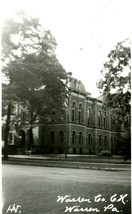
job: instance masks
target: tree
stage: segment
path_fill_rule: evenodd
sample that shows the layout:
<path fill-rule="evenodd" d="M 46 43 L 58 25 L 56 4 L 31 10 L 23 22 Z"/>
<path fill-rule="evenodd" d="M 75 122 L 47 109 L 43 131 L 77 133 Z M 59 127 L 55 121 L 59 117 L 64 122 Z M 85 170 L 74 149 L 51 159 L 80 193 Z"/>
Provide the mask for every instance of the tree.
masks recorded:
<path fill-rule="evenodd" d="M 49 31 L 44 31 L 38 19 L 27 16 L 23 12 L 19 12 L 11 19 L 6 21 L 3 27 L 2 32 L 2 71 L 5 76 L 6 81 L 3 85 L 3 103 L 8 100 L 8 107 L 12 108 L 11 107 L 14 101 L 18 102 L 25 105 L 27 109 L 31 132 L 32 132 L 32 125 L 38 116 L 43 115 L 45 118 L 49 116 L 54 109 L 61 109 L 65 104 L 67 96 L 67 74 L 62 66 L 57 59 L 55 53 L 56 43 L 55 39 Z M 11 109 L 8 113 L 6 126 L 8 127 L 5 136 L 5 146 L 7 149 L 8 141 L 8 136 L 9 132 Z M 7 155 L 5 155 L 5 159 L 7 159 Z"/>
<path fill-rule="evenodd" d="M 125 131 L 127 134 L 124 138 L 120 139 L 120 143 L 117 145 L 121 145 L 122 150 L 126 159 L 129 155 L 130 157 L 130 146 L 128 146 L 128 144 L 130 145 L 130 128 L 131 108 L 130 104 L 131 96 L 131 80 L 130 73 L 131 69 L 130 64 L 130 60 L 131 56 L 130 51 L 130 42 L 128 39 L 124 41 L 117 43 L 115 49 L 111 50 L 111 51 L 108 56 L 108 61 L 105 63 L 103 68 L 101 72 L 102 77 L 100 81 L 98 83 L 98 87 L 101 91 L 103 95 L 104 101 L 104 106 L 106 107 L 110 107 L 113 114 L 116 115 L 115 120 L 119 123 L 123 123 L 124 125 Z"/>

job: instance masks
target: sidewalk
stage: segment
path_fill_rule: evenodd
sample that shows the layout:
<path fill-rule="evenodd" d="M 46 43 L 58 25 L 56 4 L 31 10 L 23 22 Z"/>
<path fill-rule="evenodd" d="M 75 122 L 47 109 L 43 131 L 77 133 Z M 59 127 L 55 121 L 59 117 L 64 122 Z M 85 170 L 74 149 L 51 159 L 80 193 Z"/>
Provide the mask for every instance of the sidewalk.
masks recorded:
<path fill-rule="evenodd" d="M 64 154 L 62 155 L 9 155 L 9 160 L 7 161 L 2 161 L 3 164 L 9 164 L 28 165 L 35 166 L 54 167 L 71 168 L 86 169 L 101 170 L 118 171 L 122 171 L 131 170 L 131 166 L 130 161 L 127 161 L 127 163 L 123 163 L 123 160 L 118 157 L 112 158 L 101 158 L 93 156 L 83 155 L 72 155 L 68 154 L 66 159 Z"/>

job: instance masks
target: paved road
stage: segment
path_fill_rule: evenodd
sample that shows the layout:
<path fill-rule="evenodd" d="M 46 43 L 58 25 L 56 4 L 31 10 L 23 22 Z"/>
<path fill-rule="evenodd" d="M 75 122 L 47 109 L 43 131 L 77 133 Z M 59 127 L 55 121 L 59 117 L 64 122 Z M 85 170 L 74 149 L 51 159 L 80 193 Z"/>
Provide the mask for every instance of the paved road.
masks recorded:
<path fill-rule="evenodd" d="M 130 171 L 122 172 L 124 171 L 118 171 L 114 172 L 93 170 L 76 169 L 43 167 L 10 165 L 2 165 L 3 178 L 2 182 L 3 188 L 3 214 L 8 213 L 14 213 L 31 214 L 53 214 L 74 213 L 78 214 L 85 213 L 97 213 L 101 214 L 106 213 L 114 213 L 131 214 L 130 205 Z M 58 196 L 65 196 L 68 195 L 72 202 L 64 200 L 63 203 L 57 202 Z M 96 202 L 96 199 L 100 200 L 99 194 L 101 194 L 102 201 Z M 17 209 L 12 209 L 13 204 L 15 204 L 14 208 L 17 208 L 17 205 L 22 206 Z M 9 205 L 11 205 L 10 207 L 12 210 L 8 210 Z M 110 208 L 104 211 L 105 207 Z M 116 201 L 114 200 L 116 195 Z"/>

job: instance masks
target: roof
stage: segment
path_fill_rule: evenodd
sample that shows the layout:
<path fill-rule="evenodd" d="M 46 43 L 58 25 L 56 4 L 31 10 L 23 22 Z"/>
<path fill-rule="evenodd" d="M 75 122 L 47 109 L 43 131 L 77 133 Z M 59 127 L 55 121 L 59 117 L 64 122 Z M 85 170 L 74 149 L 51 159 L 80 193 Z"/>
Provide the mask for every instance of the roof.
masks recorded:
<path fill-rule="evenodd" d="M 76 79 L 72 77 L 70 77 L 69 82 L 69 87 L 73 89 L 78 90 L 82 92 L 86 92 L 85 87 L 81 81 Z"/>

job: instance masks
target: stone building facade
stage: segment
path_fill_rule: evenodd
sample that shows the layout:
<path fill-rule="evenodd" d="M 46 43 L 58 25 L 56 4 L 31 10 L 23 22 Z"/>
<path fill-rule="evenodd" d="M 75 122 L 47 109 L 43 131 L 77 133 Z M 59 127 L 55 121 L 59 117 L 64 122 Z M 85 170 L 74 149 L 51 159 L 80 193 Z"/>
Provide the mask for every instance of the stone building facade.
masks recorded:
<path fill-rule="evenodd" d="M 38 120 L 33 126 L 33 145 L 30 145 L 34 153 L 46 153 L 79 154 L 99 154 L 103 150 L 110 150 L 112 154 L 117 154 L 118 149 L 116 145 L 117 139 L 119 134 L 122 135 L 124 134 L 122 125 L 116 124 L 114 119 L 114 115 L 112 115 L 110 109 L 103 110 L 103 107 L 101 98 L 96 99 L 91 97 L 90 93 L 86 92 L 85 88 L 81 81 L 77 80 L 73 78 L 70 78 L 69 89 L 69 98 L 67 107 L 59 112 L 58 111 L 54 112 L 53 117 L 51 121 L 44 124 Z M 12 118 L 12 123 L 10 133 L 10 138 L 9 143 L 12 148 L 16 146 L 18 152 L 29 148 L 30 131 L 29 124 L 24 123 L 18 124 L 17 129 Z M 25 110 L 20 106 L 16 104 L 14 111 L 14 115 L 20 114 L 20 112 L 24 115 Z M 57 112 L 59 116 L 59 120 L 54 120 L 54 116 Z"/>
<path fill-rule="evenodd" d="M 71 77 L 69 88 L 69 99 L 67 108 L 60 113 L 60 116 L 63 120 L 58 122 L 54 121 L 45 125 L 40 124 L 39 133 L 39 146 L 43 153 L 60 153 L 83 154 L 99 154 L 103 150 L 110 150 L 113 155 L 117 153 L 116 141 L 119 133 L 123 135 L 123 130 L 121 126 L 119 128 L 119 124 L 115 126 L 114 121 L 112 117 L 110 109 L 103 110 L 102 101 L 103 100 L 92 98 L 90 93 L 86 92 L 84 85 L 79 81 Z"/>

